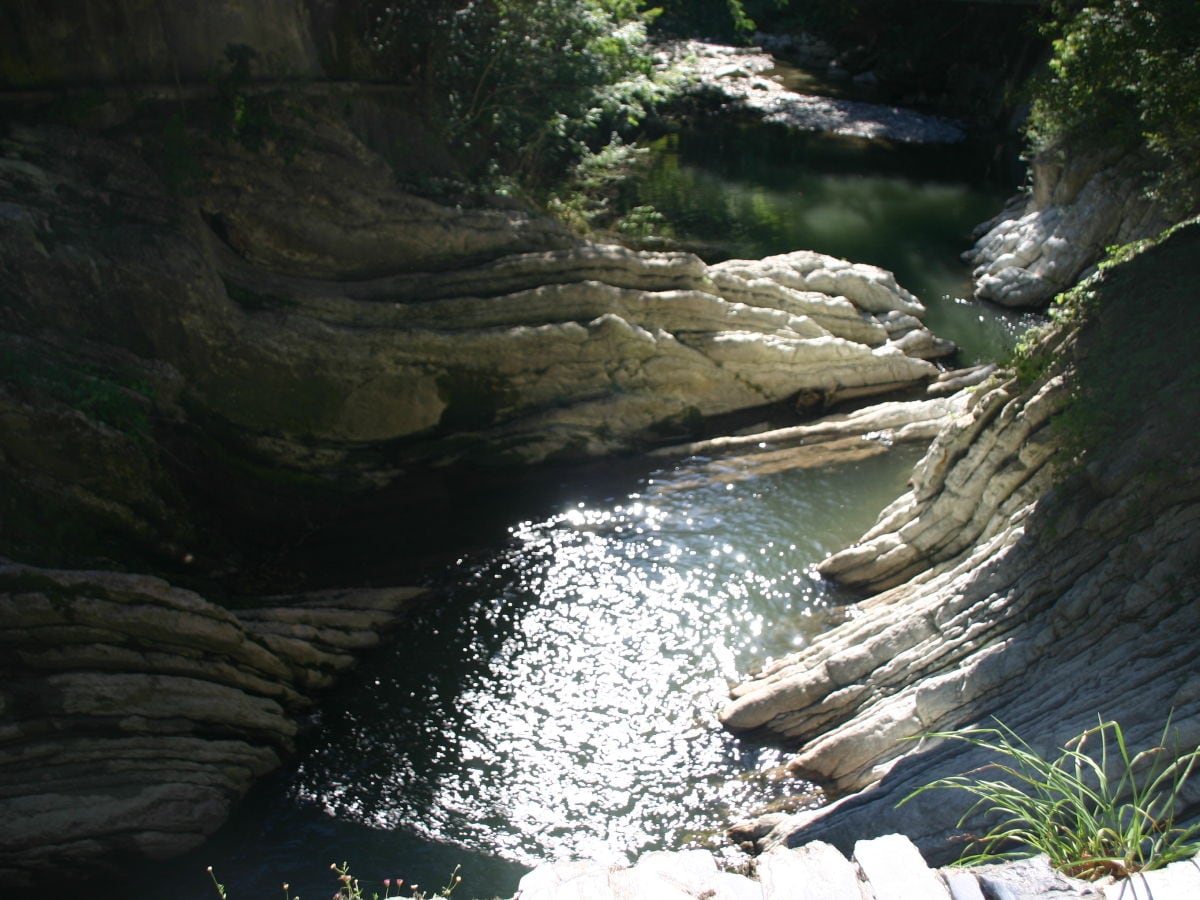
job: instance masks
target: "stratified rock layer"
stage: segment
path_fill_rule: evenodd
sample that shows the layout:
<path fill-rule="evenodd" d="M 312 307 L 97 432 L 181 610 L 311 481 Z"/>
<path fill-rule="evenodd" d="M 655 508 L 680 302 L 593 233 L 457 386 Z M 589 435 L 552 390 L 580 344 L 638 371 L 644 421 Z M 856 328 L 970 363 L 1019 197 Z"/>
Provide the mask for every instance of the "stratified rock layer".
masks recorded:
<path fill-rule="evenodd" d="M 933 861 L 947 861 L 957 850 L 948 838 L 971 799 L 964 793 L 931 791 L 898 808 L 898 801 L 924 783 L 987 763 L 987 757 L 959 742 L 920 741 L 923 735 L 998 719 L 1048 755 L 1101 718 L 1120 721 L 1133 748 L 1154 746 L 1171 716 L 1173 747 L 1183 750 L 1200 745 L 1200 666 L 1194 649 L 1200 616 L 1200 461 L 1193 426 L 1200 411 L 1200 367 L 1185 350 L 1200 332 L 1195 304 L 1200 227 L 1194 224 L 1089 285 L 1093 313 L 1084 329 L 1059 324 L 1042 341 L 1042 371 L 981 387 L 971 406 L 941 433 L 914 472 L 912 490 L 889 507 L 859 544 L 823 561 L 821 573 L 878 593 L 856 605 L 855 614 L 812 646 L 769 665 L 737 687 L 721 718 L 732 729 L 772 735 L 796 751 L 788 771 L 827 786 L 837 801 L 814 813 L 767 816 L 734 829 L 735 837 L 763 848 L 824 838 L 845 849 L 857 838 L 894 830 L 910 835 Z M 1069 439 L 1047 427 L 1056 414 L 1084 433 Z M 1157 379 L 1155 391 L 1134 393 L 1118 384 Z M 973 817 L 963 827 L 978 834 L 982 823 Z M 1122 357 L 1131 340 L 1147 342 Z M 1083 398 L 1063 409 L 1071 391 Z M 1088 445 L 1082 464 L 1071 454 Z M 1191 787 L 1186 803 L 1200 799 Z"/>
<path fill-rule="evenodd" d="M 75 877 L 115 871 L 136 858 L 164 858 L 194 847 L 217 828 L 254 781 L 278 766 L 293 745 L 297 714 L 310 707 L 312 694 L 353 663 L 352 653 L 376 645 L 420 591 L 403 587 L 272 599 L 277 605 L 236 615 L 154 577 L 103 572 L 64 572 L 4 564 L 0 571 L 0 878 L 12 888 L 66 869 Z"/>
<path fill-rule="evenodd" d="M 1089 273 L 1108 247 L 1157 235 L 1169 222 L 1159 204 L 1145 197 L 1141 162 L 1128 156 L 1096 154 L 1065 158 L 1061 151 L 1049 148 L 1033 160 L 1032 190 L 1013 199 L 1002 214 L 980 228 L 983 232 L 972 249 L 962 256 L 974 268 L 975 296 L 1011 307 L 1035 307 L 1047 305 L 1055 296 Z"/>
<path fill-rule="evenodd" d="M 709 266 L 688 252 L 652 253 L 579 241 L 552 222 L 516 211 L 443 206 L 401 191 L 387 165 L 318 103 L 295 128 L 296 146 L 287 153 L 189 135 L 196 171 L 173 192 L 150 165 L 161 138 L 132 124 L 113 140 L 65 127 L 11 127 L 0 142 L 0 413 L 0 446 L 8 476 L 0 492 L 10 554 L 58 544 L 140 542 L 150 555 L 179 560 L 202 543 L 193 511 L 216 484 L 239 479 L 230 501 L 284 484 L 370 492 L 417 468 L 463 462 L 494 465 L 589 457 L 695 436 L 710 417 L 795 400 L 804 410 L 922 382 L 938 374 L 931 361 L 955 349 L 922 327 L 922 305 L 884 270 L 807 252 Z"/>

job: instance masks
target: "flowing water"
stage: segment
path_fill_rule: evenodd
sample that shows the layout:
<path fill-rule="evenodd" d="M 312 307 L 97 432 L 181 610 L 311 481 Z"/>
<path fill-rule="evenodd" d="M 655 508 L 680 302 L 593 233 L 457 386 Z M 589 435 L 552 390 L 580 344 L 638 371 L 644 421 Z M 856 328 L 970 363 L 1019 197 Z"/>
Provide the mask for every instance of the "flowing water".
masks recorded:
<path fill-rule="evenodd" d="M 234 900 L 274 896 L 284 880 L 305 899 L 334 892 L 329 863 L 347 860 L 372 892 L 386 876 L 437 888 L 460 863 L 464 897 L 511 896 L 521 874 L 538 861 L 564 857 L 629 858 L 648 850 L 714 841 L 730 820 L 779 799 L 769 775 L 778 753 L 732 737 L 715 720 L 731 681 L 765 659 L 800 647 L 841 618 L 844 599 L 809 573 L 814 562 L 856 538 L 903 488 L 918 451 L 896 448 L 887 454 L 821 470 L 757 472 L 736 458 L 617 462 L 559 474 L 555 496 L 532 497 L 518 485 L 490 493 L 477 525 L 460 505 L 455 546 L 476 548 L 434 568 L 432 597 L 396 643 L 374 654 L 322 705 L 289 768 L 253 792 L 234 820 L 199 852 L 153 872 L 132 891 L 141 898 L 215 897 L 203 868 L 212 863 Z M 969 180 L 953 151 L 882 148 L 786 135 L 772 129 L 710 126 L 661 139 L 653 166 L 629 205 L 653 204 L 671 221 L 678 239 L 712 260 L 809 248 L 886 266 L 930 305 L 933 329 L 964 344 L 964 363 L 1004 353 L 1022 321 L 966 301 L 966 272 L 956 263 L 970 226 L 997 210 L 1002 196 Z M 401 524 L 372 521 L 373 541 L 357 546 L 355 558 L 382 584 L 392 559 L 412 561 Z"/>

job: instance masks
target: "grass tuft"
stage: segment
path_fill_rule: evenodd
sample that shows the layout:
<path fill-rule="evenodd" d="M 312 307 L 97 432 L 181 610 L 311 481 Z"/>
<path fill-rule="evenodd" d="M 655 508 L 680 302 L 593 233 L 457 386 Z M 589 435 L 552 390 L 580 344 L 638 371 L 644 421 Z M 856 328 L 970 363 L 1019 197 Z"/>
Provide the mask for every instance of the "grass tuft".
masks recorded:
<path fill-rule="evenodd" d="M 1030 851 L 1046 854 L 1055 868 L 1071 876 L 1093 881 L 1107 876 L 1121 878 L 1195 855 L 1200 848 L 1200 824 L 1183 827 L 1175 822 L 1176 809 L 1185 783 L 1200 759 L 1200 747 L 1184 753 L 1169 745 L 1170 721 L 1156 746 L 1132 754 L 1119 723 L 1104 720 L 1066 743 L 1058 756 L 1047 760 L 1008 727 L 997 721 L 997 725 L 928 735 L 960 741 L 997 753 L 1003 760 L 960 775 L 939 779 L 905 797 L 901 804 L 929 790 L 948 788 L 964 790 L 978 799 L 959 820 L 958 827 L 978 812 L 997 821 L 984 836 L 973 836 L 959 865 L 972 865 L 1028 855 Z"/>

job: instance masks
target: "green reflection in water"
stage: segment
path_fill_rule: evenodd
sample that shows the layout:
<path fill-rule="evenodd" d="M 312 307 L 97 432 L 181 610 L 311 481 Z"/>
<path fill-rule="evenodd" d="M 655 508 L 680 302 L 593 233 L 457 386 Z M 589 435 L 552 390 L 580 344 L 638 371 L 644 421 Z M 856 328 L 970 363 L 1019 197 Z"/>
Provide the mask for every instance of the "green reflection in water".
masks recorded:
<path fill-rule="evenodd" d="M 664 136 L 651 144 L 653 162 L 623 198 L 623 208 L 650 204 L 665 216 L 680 244 L 711 262 L 733 257 L 750 259 L 805 248 L 887 268 L 930 309 L 926 322 L 936 332 L 959 343 L 963 364 L 995 359 L 1008 353 L 1015 338 L 1035 321 L 1031 317 L 972 300 L 970 274 L 958 255 L 970 245 L 970 231 L 1002 207 L 1004 192 L 970 174 L 982 168 L 977 154 L 965 146 L 912 146 L 795 133 L 774 125 L 706 123 Z"/>

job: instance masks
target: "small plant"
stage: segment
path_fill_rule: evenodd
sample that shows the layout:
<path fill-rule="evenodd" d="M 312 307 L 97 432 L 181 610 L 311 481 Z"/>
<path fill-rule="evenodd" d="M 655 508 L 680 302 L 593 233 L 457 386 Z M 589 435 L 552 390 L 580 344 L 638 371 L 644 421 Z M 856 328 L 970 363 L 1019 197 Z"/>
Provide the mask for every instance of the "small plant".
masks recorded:
<path fill-rule="evenodd" d="M 969 852 L 958 864 L 971 865 L 1026 855 L 1018 846 L 1046 854 L 1056 868 L 1073 877 L 1095 880 L 1109 875 L 1120 878 L 1194 855 L 1200 848 L 1200 841 L 1194 840 L 1200 826 L 1181 827 L 1174 821 L 1181 790 L 1200 758 L 1200 747 L 1181 754 L 1168 750 L 1169 720 L 1157 745 L 1132 755 L 1120 725 L 1114 721 L 1102 721 L 1066 743 L 1060 756 L 1047 761 L 1002 722 L 994 728 L 973 728 L 929 735 L 961 741 L 996 753 L 1006 759 L 960 775 L 939 779 L 905 797 L 901 804 L 930 789 L 949 788 L 964 790 L 978 798 L 957 824 L 978 812 L 1001 818 L 983 837 L 970 836 Z"/>
<path fill-rule="evenodd" d="M 450 897 L 461 883 L 460 866 L 455 867 L 446 885 L 432 895 L 421 890 L 419 884 L 405 885 L 404 880 L 388 878 L 382 880 L 383 894 L 376 891 L 366 892 L 360 880 L 350 874 L 348 862 L 343 862 L 340 866 L 335 863 L 329 866 L 337 878 L 338 889 L 332 896 L 333 900 L 410 900 L 433 900 Z M 218 881 L 212 866 L 208 866 L 207 871 L 220 900 L 229 900 L 225 885 Z M 283 883 L 282 888 L 284 900 L 300 900 L 299 895 L 291 895 L 289 883 Z M 405 894 L 403 890 L 411 892 Z"/>
<path fill-rule="evenodd" d="M 407 900 L 430 900 L 450 897 L 461 882 L 460 866 L 456 866 L 447 884 L 434 894 L 429 894 L 421 890 L 418 884 L 409 885 L 406 889 L 412 892 L 407 895 L 400 893 L 404 886 L 404 879 L 386 879 L 382 882 L 384 889 L 383 896 L 375 892 L 368 895 L 364 892 L 359 880 L 350 875 L 348 863 L 344 862 L 340 866 L 331 863 L 330 868 L 336 875 L 340 885 L 338 892 L 334 895 L 334 900 L 384 900 L 403 897 Z M 391 893 L 394 888 L 396 893 Z"/>

